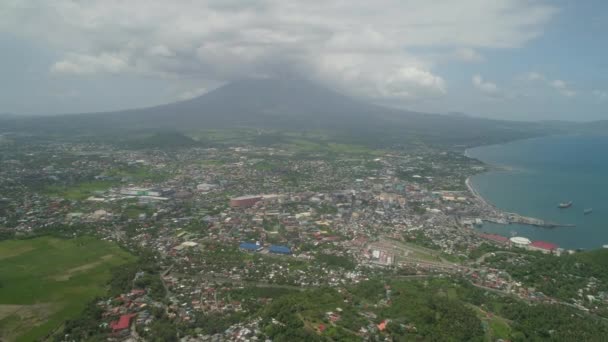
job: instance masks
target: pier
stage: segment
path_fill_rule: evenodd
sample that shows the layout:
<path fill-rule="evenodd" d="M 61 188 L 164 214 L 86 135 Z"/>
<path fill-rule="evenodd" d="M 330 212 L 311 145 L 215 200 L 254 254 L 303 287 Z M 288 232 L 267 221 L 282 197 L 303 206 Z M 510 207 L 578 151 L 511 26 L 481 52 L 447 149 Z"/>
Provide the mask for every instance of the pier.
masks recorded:
<path fill-rule="evenodd" d="M 545 221 L 540 219 L 523 216 L 513 213 L 505 213 L 507 216 L 507 220 L 509 224 L 522 224 L 545 228 L 569 227 L 575 227 L 575 225 L 569 224 L 562 224 L 550 222 Z"/>

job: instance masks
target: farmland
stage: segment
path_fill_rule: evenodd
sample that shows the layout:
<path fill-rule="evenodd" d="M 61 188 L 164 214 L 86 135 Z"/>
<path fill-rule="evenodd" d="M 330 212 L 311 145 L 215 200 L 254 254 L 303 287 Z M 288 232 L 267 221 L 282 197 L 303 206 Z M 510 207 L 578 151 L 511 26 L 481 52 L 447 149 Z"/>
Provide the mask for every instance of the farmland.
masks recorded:
<path fill-rule="evenodd" d="M 29 341 L 43 337 L 62 324 L 66 319 L 75 318 L 92 298 L 105 294 L 112 267 L 134 261 L 134 257 L 114 244 L 89 237 L 83 237 L 67 240 L 49 237 L 42 237 L 37 239 L 4 241 L 0 243 L 0 340 Z"/>

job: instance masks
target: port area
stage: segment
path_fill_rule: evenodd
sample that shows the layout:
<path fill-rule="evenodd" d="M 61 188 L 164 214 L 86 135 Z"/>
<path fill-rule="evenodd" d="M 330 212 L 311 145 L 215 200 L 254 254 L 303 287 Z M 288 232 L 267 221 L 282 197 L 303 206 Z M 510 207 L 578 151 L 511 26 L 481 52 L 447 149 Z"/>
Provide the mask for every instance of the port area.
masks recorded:
<path fill-rule="evenodd" d="M 520 215 L 516 213 L 504 212 L 482 197 L 472 186 L 470 182 L 470 178 L 467 178 L 466 185 L 469 191 L 475 199 L 479 208 L 481 221 L 490 222 L 500 224 L 521 224 L 550 229 L 561 227 L 575 227 L 575 225 L 550 222 L 541 219 L 530 217 Z"/>

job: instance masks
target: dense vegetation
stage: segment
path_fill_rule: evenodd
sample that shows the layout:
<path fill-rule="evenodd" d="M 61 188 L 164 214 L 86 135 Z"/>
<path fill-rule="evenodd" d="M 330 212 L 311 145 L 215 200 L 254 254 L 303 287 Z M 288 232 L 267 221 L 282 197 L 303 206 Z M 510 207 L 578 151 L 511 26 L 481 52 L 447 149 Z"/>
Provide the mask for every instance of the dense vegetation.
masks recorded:
<path fill-rule="evenodd" d="M 363 336 L 390 338 L 395 341 L 493 341 L 500 338 L 515 341 L 546 340 L 572 340 L 599 341 L 608 334 L 608 323 L 570 307 L 559 305 L 531 305 L 516 299 L 481 290 L 458 278 L 430 278 L 426 280 L 404 280 L 389 277 L 365 281 L 353 286 L 333 288 L 316 288 L 299 291 L 295 288 L 271 288 L 248 286 L 225 293 L 225 298 L 242 302 L 244 311 L 220 316 L 215 314 L 200 314 L 190 323 L 180 323 L 170 320 L 163 311 L 151 312 L 156 319 L 147 332 L 139 332 L 151 340 L 175 341 L 177 335 L 215 334 L 223 331 L 232 325 L 260 317 L 262 333 L 275 341 L 308 340 L 358 341 Z M 165 293 L 159 278 L 156 255 L 142 250 L 137 261 L 111 269 L 112 278 L 108 283 L 111 296 L 130 291 L 135 275 L 140 273 L 135 282 L 135 287 L 145 287 L 154 298 L 163 301 Z M 99 328 L 100 311 L 95 305 L 96 299 L 76 319 L 66 322 L 63 332 L 78 340 L 100 340 L 108 331 Z M 209 244 L 201 257 L 210 258 L 208 262 L 229 263 L 237 267 L 251 259 L 252 255 L 228 248 L 220 250 Z M 574 261 L 586 272 L 601 272 L 606 263 L 603 250 L 565 257 L 567 266 Z M 320 254 L 316 257 L 327 266 L 347 267 L 351 264 L 349 258 Z M 523 257 L 547 261 L 559 258 L 532 253 Z M 551 265 L 546 271 L 554 271 Z M 587 267 L 587 263 L 596 265 Z"/>
<path fill-rule="evenodd" d="M 181 148 L 202 147 L 206 145 L 206 143 L 201 141 L 197 141 L 179 132 L 171 131 L 164 131 L 151 134 L 144 134 L 124 140 L 120 144 L 121 146 L 128 149 L 133 149 L 137 150 L 142 149 L 174 149 Z"/>
<path fill-rule="evenodd" d="M 580 298 L 578 291 L 590 285 L 596 293 L 603 292 L 608 292 L 608 288 L 603 284 L 608 284 L 608 250 L 602 249 L 594 251 L 584 252 L 559 257 L 537 253 L 520 254 L 516 256 L 508 254 L 499 254 L 486 260 L 493 266 L 506 270 L 514 278 L 529 287 L 533 287 L 549 296 L 568 301 L 573 298 Z"/>
<path fill-rule="evenodd" d="M 463 282 L 446 280 L 410 281 L 384 281 L 372 280 L 348 289 L 333 289 L 325 288 L 287 295 L 280 298 L 262 312 L 265 324 L 264 332 L 276 341 L 299 340 L 326 340 L 359 341 L 362 327 L 373 335 L 389 337 L 396 341 L 422 340 L 437 341 L 475 341 L 494 340 L 499 338 L 523 341 L 547 339 L 554 340 L 599 340 L 608 333 L 607 323 L 581 315 L 576 309 L 553 305 L 529 305 L 517 300 L 482 291 Z M 339 319 L 333 323 L 329 318 L 328 312 L 339 314 Z M 387 322 L 385 329 L 380 332 L 378 323 Z"/>

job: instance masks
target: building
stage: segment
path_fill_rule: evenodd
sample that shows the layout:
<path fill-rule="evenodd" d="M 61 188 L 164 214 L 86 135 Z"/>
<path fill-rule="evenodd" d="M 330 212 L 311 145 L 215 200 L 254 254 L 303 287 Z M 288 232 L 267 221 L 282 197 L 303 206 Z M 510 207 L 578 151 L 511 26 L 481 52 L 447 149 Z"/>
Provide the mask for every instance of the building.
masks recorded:
<path fill-rule="evenodd" d="M 135 187 L 131 187 L 129 188 L 124 188 L 120 190 L 120 194 L 130 196 L 162 196 L 162 191 L 154 189 Z"/>
<path fill-rule="evenodd" d="M 118 319 L 120 320 L 111 323 L 110 326 L 112 328 L 112 332 L 115 333 L 120 332 L 124 330 L 129 329 L 131 323 L 131 319 L 135 316 L 137 315 L 133 314 L 125 314 L 127 315 L 123 315 Z"/>
<path fill-rule="evenodd" d="M 508 244 L 510 240 L 509 238 L 500 235 L 494 234 L 485 234 L 483 232 L 480 236 L 485 239 L 498 243 L 504 244 Z"/>
<path fill-rule="evenodd" d="M 273 246 L 270 246 L 269 251 L 271 253 L 289 255 L 293 254 L 292 253 L 290 248 L 286 246 L 275 245 L 271 245 Z"/>
<path fill-rule="evenodd" d="M 250 243 L 244 242 L 239 245 L 240 250 L 241 249 L 247 251 L 259 251 L 264 248 L 263 247 L 263 246 L 257 243 Z"/>
<path fill-rule="evenodd" d="M 511 237 L 510 240 L 513 245 L 514 246 L 523 248 L 527 248 L 531 243 L 531 242 L 528 238 L 515 236 L 517 237 Z"/>
<path fill-rule="evenodd" d="M 184 250 L 185 249 L 194 247 L 198 246 L 198 243 L 196 242 L 190 241 L 186 241 L 180 244 L 172 248 L 178 251 Z"/>
<path fill-rule="evenodd" d="M 371 251 L 372 259 L 371 261 L 377 264 L 388 266 L 393 264 L 395 259 L 393 254 L 383 249 L 374 249 Z"/>
<path fill-rule="evenodd" d="M 217 185 L 213 184 L 203 183 L 198 185 L 197 186 L 197 190 L 201 192 L 205 192 L 210 191 L 217 188 Z"/>
<path fill-rule="evenodd" d="M 540 251 L 544 253 L 551 253 L 555 251 L 558 247 L 558 245 L 549 242 L 539 241 L 533 241 L 528 247 L 528 249 L 533 250 Z"/>
<path fill-rule="evenodd" d="M 230 206 L 233 207 L 246 208 L 250 207 L 254 205 L 258 202 L 262 200 L 262 196 L 242 196 L 240 197 L 232 198 L 230 201 Z"/>

